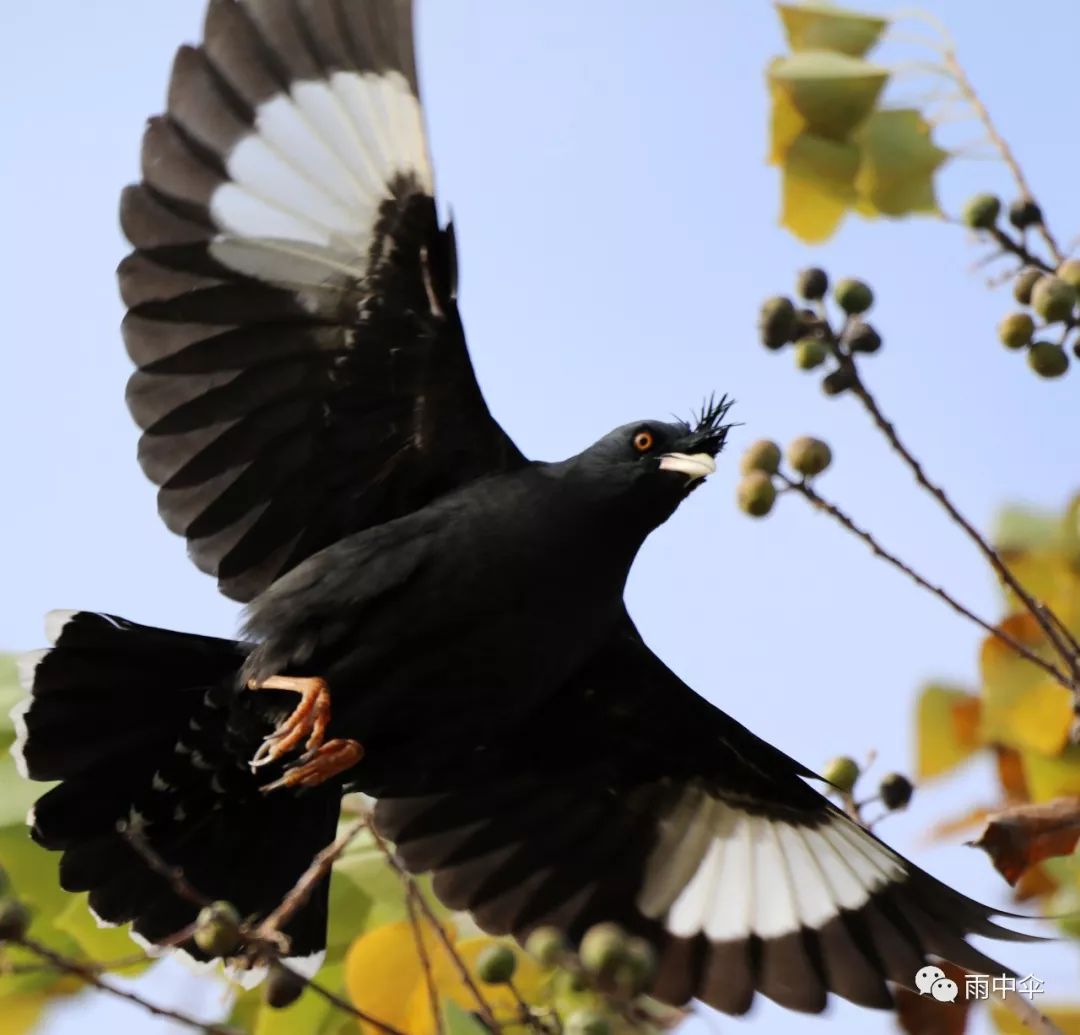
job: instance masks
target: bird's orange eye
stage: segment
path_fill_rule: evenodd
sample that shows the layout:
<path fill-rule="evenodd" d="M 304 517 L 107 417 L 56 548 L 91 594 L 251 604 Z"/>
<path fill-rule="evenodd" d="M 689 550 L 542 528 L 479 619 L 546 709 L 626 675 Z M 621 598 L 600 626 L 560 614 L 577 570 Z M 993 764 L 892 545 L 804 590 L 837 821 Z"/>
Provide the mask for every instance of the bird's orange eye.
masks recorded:
<path fill-rule="evenodd" d="M 654 437 L 652 433 L 646 430 L 641 430 L 636 433 L 633 439 L 634 448 L 639 452 L 644 453 L 651 449 L 654 443 Z"/>

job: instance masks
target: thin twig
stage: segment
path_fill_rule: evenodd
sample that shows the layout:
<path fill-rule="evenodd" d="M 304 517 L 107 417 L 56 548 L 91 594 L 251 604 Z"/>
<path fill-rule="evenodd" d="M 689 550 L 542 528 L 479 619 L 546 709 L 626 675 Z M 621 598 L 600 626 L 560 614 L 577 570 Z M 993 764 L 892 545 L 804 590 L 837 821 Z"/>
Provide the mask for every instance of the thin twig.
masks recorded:
<path fill-rule="evenodd" d="M 1021 167 L 1007 142 L 997 129 L 985 106 L 959 61 L 951 39 L 944 52 L 943 59 L 950 76 L 968 101 L 1002 159 L 1011 172 L 1023 198 L 1034 202 L 1034 196 Z M 1038 228 L 1056 264 L 1060 264 L 1064 257 L 1055 239 L 1044 222 L 1039 221 Z"/>
<path fill-rule="evenodd" d="M 1043 633 L 1069 667 L 1071 678 L 1053 669 L 1056 679 L 1074 692 L 1080 684 L 1080 659 L 1064 640 L 1054 624 L 1044 613 L 1044 605 L 1036 601 L 1001 559 L 1001 555 L 960 512 L 941 486 L 931 482 L 919 461 L 902 441 L 891 421 L 886 418 L 876 400 L 859 375 L 854 363 L 849 358 L 847 364 L 853 376 L 852 390 L 859 399 L 881 433 L 885 435 L 894 452 L 902 458 L 918 483 L 939 502 L 948 514 L 982 553 L 999 577 L 1014 593 L 1038 624 Z"/>
<path fill-rule="evenodd" d="M 1039 1035 L 1063 1035 L 1062 1030 L 1052 1021 L 1038 1010 L 1031 1001 L 1015 991 L 1006 991 L 1003 1000 L 1004 1007 L 1014 1014 L 1027 1028 Z"/>
<path fill-rule="evenodd" d="M 1041 668 L 1060 682 L 1068 686 L 1068 679 L 1058 668 L 1038 655 L 1025 645 L 1007 633 L 983 619 L 959 602 L 944 589 L 931 583 L 899 558 L 881 545 L 872 534 L 859 526 L 847 514 L 834 504 L 825 499 L 804 481 L 796 481 L 781 472 L 777 475 L 790 490 L 799 493 L 818 509 L 827 513 L 866 544 L 876 556 L 897 568 L 922 588 L 932 593 L 961 615 L 1004 643 L 1021 656 Z"/>
<path fill-rule="evenodd" d="M 440 941 L 456 967 L 463 982 L 475 1001 L 482 1019 L 494 1032 L 499 1028 L 491 1005 L 486 999 L 424 895 L 417 888 L 415 901 L 427 920 L 431 922 Z M 389 846 L 372 824 L 368 825 L 376 844 L 407 888 L 415 888 L 415 882 L 412 876 L 399 861 Z"/>
<path fill-rule="evenodd" d="M 1004 251 L 1012 254 L 1019 258 L 1025 265 L 1037 268 L 1047 272 L 1053 272 L 1056 267 L 1048 263 L 1040 257 L 1029 251 L 1023 242 L 1013 237 L 998 227 L 992 227 L 989 231 L 994 238 Z"/>
<path fill-rule="evenodd" d="M 211 900 L 188 883 L 181 868 L 168 864 L 153 848 L 140 830 L 130 824 L 122 824 L 119 828 L 121 834 L 133 849 L 143 860 L 151 871 L 165 879 L 177 895 L 201 908 L 211 904 Z"/>
<path fill-rule="evenodd" d="M 414 883 L 410 882 L 405 886 L 405 899 L 408 916 L 413 933 L 417 952 L 424 975 L 432 1018 L 438 1035 L 442 1035 L 444 1028 L 442 1012 L 440 1007 L 438 991 L 432 968 L 430 957 L 423 939 L 423 933 L 416 902 L 417 892 Z"/>
<path fill-rule="evenodd" d="M 355 1006 L 323 985 L 299 972 L 284 961 L 278 960 L 276 964 L 311 990 L 337 1008 L 355 1017 L 364 1023 L 378 1029 L 386 1035 L 408 1035 L 405 1032 L 371 1015 Z"/>
<path fill-rule="evenodd" d="M 540 1035 L 551 1035 L 551 1031 L 535 1013 L 518 988 L 515 982 L 511 979 L 506 982 L 506 986 L 519 1008 L 520 1012 L 518 1023 L 523 1023 Z"/>
<path fill-rule="evenodd" d="M 333 842 L 317 854 L 313 861 L 281 902 L 258 927 L 257 932 L 261 937 L 272 939 L 288 921 L 298 909 L 304 905 L 316 887 L 329 876 L 334 863 L 344 852 L 349 844 L 369 825 L 366 817 L 353 823 Z"/>
<path fill-rule="evenodd" d="M 281 955 L 285 945 L 280 929 L 303 904 L 320 881 L 328 877 L 334 862 L 368 823 L 365 816 L 319 853 L 278 907 L 257 927 L 241 925 L 241 935 L 256 960 L 272 960 L 306 987 L 336 1007 L 387 1035 L 407 1035 L 403 1031 L 361 1010 L 321 984 L 292 967 Z M 152 871 L 167 879 L 176 893 L 196 905 L 203 906 L 211 902 L 210 898 L 190 885 L 179 868 L 170 866 L 138 831 L 128 828 L 122 833 Z M 180 944 L 193 936 L 195 924 L 191 924 L 158 944 L 163 947 Z"/>
<path fill-rule="evenodd" d="M 52 968 L 75 977 L 103 992 L 136 1005 L 156 1016 L 163 1017 L 189 1028 L 211 1035 L 232 1035 L 230 1029 L 214 1023 L 205 1023 L 185 1013 L 158 1005 L 131 991 L 121 989 L 102 979 L 93 968 L 66 957 L 35 940 L 27 937 L 11 940 L 11 944 L 17 945 L 32 953 L 48 963 Z"/>

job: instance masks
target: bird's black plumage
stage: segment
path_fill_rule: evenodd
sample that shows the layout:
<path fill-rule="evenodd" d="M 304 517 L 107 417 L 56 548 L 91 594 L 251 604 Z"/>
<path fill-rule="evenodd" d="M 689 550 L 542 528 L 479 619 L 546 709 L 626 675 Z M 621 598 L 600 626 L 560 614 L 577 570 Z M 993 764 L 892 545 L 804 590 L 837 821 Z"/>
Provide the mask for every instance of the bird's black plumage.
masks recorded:
<path fill-rule="evenodd" d="M 805 781 L 815 775 L 700 698 L 648 649 L 623 606 L 623 586 L 640 544 L 710 472 L 726 437 L 727 400 L 709 403 L 690 423 L 642 421 L 620 427 L 574 457 L 555 463 L 528 461 L 492 418 L 473 375 L 457 308 L 455 238 L 438 223 L 416 82 L 409 0 L 210 0 L 202 45 L 178 52 L 165 114 L 151 121 L 144 138 L 142 181 L 124 192 L 120 219 L 135 250 L 120 266 L 125 341 L 135 365 L 127 400 L 141 431 L 139 462 L 158 487 L 160 514 L 229 596 L 248 603 L 243 643 L 164 631 L 104 615 L 62 612 L 50 621 L 51 649 L 28 657 L 16 755 L 31 779 L 61 781 L 40 800 L 30 820 L 34 838 L 63 854 L 61 878 L 103 917 L 160 942 L 190 923 L 192 910 L 129 849 L 116 824 L 133 825 L 202 892 L 265 916 L 333 834 L 343 788 L 376 795 L 376 822 L 414 872 L 434 872 L 436 893 L 490 930 L 522 936 L 541 923 L 557 923 L 576 937 L 594 921 L 616 920 L 651 939 L 660 953 L 659 996 L 680 1004 L 695 995 L 730 1013 L 747 1009 L 757 991 L 797 1010 L 821 1010 L 829 991 L 873 1007 L 891 1003 L 888 982 L 909 985 L 928 954 L 978 970 L 998 967 L 964 941 L 967 934 L 1019 937 L 994 925 L 991 912 L 932 879 L 843 815 Z M 363 749 L 301 790 L 287 784 L 302 746 L 272 753 L 301 686 L 316 709 L 331 701 L 327 738 Z M 316 953 L 325 942 L 326 887 L 295 916 L 288 931 L 297 955 Z"/>

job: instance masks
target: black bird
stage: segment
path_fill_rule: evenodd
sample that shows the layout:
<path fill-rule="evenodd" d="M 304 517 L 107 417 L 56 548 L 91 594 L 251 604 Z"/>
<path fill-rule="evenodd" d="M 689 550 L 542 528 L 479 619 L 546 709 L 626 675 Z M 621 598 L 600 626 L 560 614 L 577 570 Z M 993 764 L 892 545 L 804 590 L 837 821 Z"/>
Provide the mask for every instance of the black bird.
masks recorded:
<path fill-rule="evenodd" d="M 136 366 L 126 398 L 142 433 L 138 460 L 159 491 L 160 515 L 228 596 L 249 605 L 243 643 L 151 628 L 101 613 L 54 613 L 48 622 L 52 648 L 28 657 L 16 757 L 31 780 L 56 781 L 29 817 L 34 839 L 63 854 L 60 879 L 70 891 L 88 890 L 96 914 L 159 943 L 191 923 L 193 911 L 134 853 L 117 826 L 134 827 L 197 888 L 256 916 L 268 914 L 335 830 L 343 789 L 375 795 L 377 825 L 413 872 L 433 872 L 436 894 L 489 930 L 523 936 L 540 924 L 557 924 L 575 938 L 596 921 L 614 920 L 652 940 L 661 958 L 656 995 L 676 1004 L 695 996 L 733 1014 L 748 1010 L 756 990 L 793 1009 L 821 1011 L 829 991 L 870 1007 L 891 1004 L 890 983 L 909 986 L 928 956 L 999 974 L 1003 969 L 964 941 L 970 933 L 1021 939 L 990 921 L 993 914 L 905 861 L 804 782 L 816 776 L 698 696 L 649 651 L 623 606 L 623 584 L 641 542 L 709 475 L 726 436 L 726 400 L 710 404 L 691 422 L 634 421 L 562 463 L 527 461 L 491 416 L 472 373 L 457 306 L 454 230 L 439 225 L 418 93 L 408 0 L 210 0 L 202 45 L 178 51 L 164 115 L 151 119 L 143 140 L 142 181 L 123 192 L 120 220 L 134 250 L 120 266 L 126 348 Z M 327 899 L 324 885 L 287 928 L 297 957 L 324 947 Z"/>

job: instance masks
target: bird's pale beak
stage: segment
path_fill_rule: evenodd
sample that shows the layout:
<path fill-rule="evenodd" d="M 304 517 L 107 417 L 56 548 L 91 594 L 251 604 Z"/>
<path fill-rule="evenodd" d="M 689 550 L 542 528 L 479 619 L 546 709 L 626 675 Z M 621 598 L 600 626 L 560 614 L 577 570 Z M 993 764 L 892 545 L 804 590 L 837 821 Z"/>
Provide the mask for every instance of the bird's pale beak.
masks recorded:
<path fill-rule="evenodd" d="M 690 484 L 714 473 L 716 469 L 714 458 L 706 453 L 687 454 L 675 452 L 661 456 L 659 466 L 661 470 L 670 470 L 684 474 Z"/>

